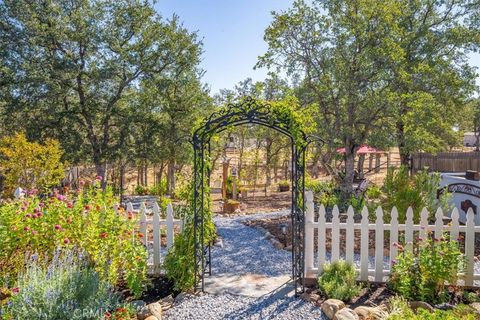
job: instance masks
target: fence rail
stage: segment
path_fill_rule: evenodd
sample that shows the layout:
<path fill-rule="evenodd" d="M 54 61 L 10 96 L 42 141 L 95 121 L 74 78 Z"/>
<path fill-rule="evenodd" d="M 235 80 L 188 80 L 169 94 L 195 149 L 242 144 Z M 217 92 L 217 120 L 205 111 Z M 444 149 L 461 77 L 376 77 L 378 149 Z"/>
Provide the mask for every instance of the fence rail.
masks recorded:
<path fill-rule="evenodd" d="M 310 190 L 306 194 L 305 244 L 305 271 L 307 277 L 316 277 L 329 257 L 330 262 L 339 261 L 342 257 L 347 261 L 354 263 L 359 274 L 359 280 L 367 281 L 371 275 L 374 282 L 383 282 L 385 277 L 389 276 L 392 262 L 399 254 L 397 244 L 402 233 L 406 243 L 405 250 L 412 251 L 414 243 L 418 241 L 413 233 L 417 233 L 419 237 L 425 239 L 429 231 L 433 232 L 434 239 L 440 239 L 447 231 L 450 235 L 450 240 L 459 241 L 460 233 L 464 233 L 465 244 L 463 253 L 466 260 L 466 267 L 464 273 L 459 274 L 459 278 L 463 279 L 465 286 L 479 286 L 480 273 L 475 273 L 475 234 L 480 232 L 480 226 L 475 226 L 473 209 L 468 209 L 466 225 L 460 225 L 459 218 L 459 213 L 457 209 L 453 209 L 451 216 L 451 224 L 444 224 L 444 212 L 440 209 L 436 211 L 434 225 L 429 225 L 428 220 L 429 212 L 424 208 L 420 213 L 420 224 L 413 224 L 413 211 L 410 207 L 406 213 L 406 220 L 404 224 L 398 224 L 398 212 L 396 208 L 392 208 L 390 223 L 384 223 L 384 210 L 379 206 L 375 212 L 376 219 L 375 223 L 370 223 L 368 209 L 364 208 L 361 214 L 362 218 L 360 223 L 354 223 L 354 209 L 350 206 L 347 211 L 347 219 L 345 223 L 340 222 L 340 213 L 337 205 L 333 209 L 331 222 L 326 222 L 326 211 L 323 205 L 318 208 L 318 218 L 315 222 L 313 195 Z M 355 259 L 354 250 L 355 231 L 360 231 L 360 256 Z M 326 235 L 328 229 L 331 233 L 331 250 L 327 256 Z M 370 231 L 374 231 L 375 235 L 373 249 L 369 245 Z M 389 246 L 385 248 L 385 231 L 389 231 Z M 340 230 L 345 230 L 345 242 L 341 243 Z M 368 253 L 371 248 L 375 251 L 373 257 Z M 344 258 L 340 253 L 342 244 L 344 249 Z M 314 248 L 315 240 L 317 245 L 316 253 Z M 390 249 L 386 256 L 385 249 Z M 384 267 L 388 263 L 388 268 Z"/>
<path fill-rule="evenodd" d="M 144 203 L 142 203 L 138 213 L 140 217 L 139 224 L 139 232 L 143 235 L 142 240 L 143 244 L 149 249 L 149 255 L 153 255 L 153 271 L 156 275 L 160 272 L 161 264 L 161 259 L 164 249 L 167 253 L 174 243 L 175 227 L 176 225 L 180 233 L 183 228 L 183 220 L 174 219 L 172 203 L 167 204 L 165 220 L 161 218 L 161 210 L 158 204 L 154 202 L 152 210 L 153 215 L 151 220 L 147 215 L 147 211 Z M 162 248 L 161 242 L 162 234 L 166 235 L 166 247 Z M 127 212 L 134 212 L 132 203 L 127 203 Z M 149 239 L 149 234 L 152 234 L 152 240 Z M 151 226 L 151 231 L 149 227 L 149 226 Z"/>

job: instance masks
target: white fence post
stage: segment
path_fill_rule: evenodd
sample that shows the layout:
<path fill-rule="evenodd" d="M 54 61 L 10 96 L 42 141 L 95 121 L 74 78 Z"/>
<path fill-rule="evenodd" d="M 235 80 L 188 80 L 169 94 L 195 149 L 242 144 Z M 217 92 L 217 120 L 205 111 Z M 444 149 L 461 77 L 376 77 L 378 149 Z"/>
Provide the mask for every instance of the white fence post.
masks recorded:
<path fill-rule="evenodd" d="M 305 232 L 305 275 L 308 277 L 312 270 L 314 266 L 313 256 L 314 246 L 314 231 L 313 227 L 314 217 L 314 208 L 313 195 L 312 191 L 306 191 L 305 196 L 306 203 Z"/>
<path fill-rule="evenodd" d="M 408 207 L 406 215 L 405 230 L 405 250 L 412 251 L 413 251 L 413 211 L 412 207 Z"/>
<path fill-rule="evenodd" d="M 349 206 L 348 210 L 347 211 L 347 216 L 346 237 L 346 246 L 345 244 L 346 252 L 346 261 L 349 262 L 353 263 L 354 261 L 354 220 L 353 218 L 354 214 L 354 210 L 352 206 Z"/>
<path fill-rule="evenodd" d="M 369 213 L 367 207 L 364 207 L 362 211 L 361 230 L 361 245 L 360 256 L 361 254 L 360 261 L 360 281 L 368 281 L 368 269 L 369 261 L 368 257 L 369 243 L 369 216 L 368 218 Z"/>
<path fill-rule="evenodd" d="M 475 232 L 474 212 L 472 208 L 469 208 L 467 212 L 467 218 L 465 238 L 465 254 L 467 262 L 465 273 L 465 286 L 473 286 L 474 261 Z"/>
<path fill-rule="evenodd" d="M 156 201 L 153 205 L 153 252 L 154 270 L 155 274 L 158 274 L 160 270 L 161 244 L 160 221 L 160 209 Z"/>
<path fill-rule="evenodd" d="M 393 261 L 396 259 L 398 252 L 398 211 L 396 207 L 393 207 L 391 213 L 391 219 L 390 223 L 391 227 L 390 236 L 390 250 L 389 254 L 390 260 L 390 269 L 391 271 L 393 265 Z"/>
<path fill-rule="evenodd" d="M 376 211 L 376 219 L 375 242 L 375 281 L 380 282 L 383 280 L 383 262 L 384 240 L 384 230 L 383 215 L 383 211 L 381 207 L 378 207 Z"/>
<path fill-rule="evenodd" d="M 339 226 L 340 222 L 339 217 L 339 209 L 337 205 L 335 205 L 333 209 L 332 226 L 331 240 L 332 250 L 331 262 L 335 262 L 339 260 L 340 241 Z"/>
<path fill-rule="evenodd" d="M 319 273 L 321 273 L 323 269 L 323 265 L 325 264 L 326 260 L 326 212 L 325 208 L 323 204 L 321 204 L 319 209 L 318 228 L 317 248 L 318 267 Z"/>
<path fill-rule="evenodd" d="M 174 225 L 173 208 L 171 203 L 168 203 L 167 208 L 166 222 L 167 234 L 167 250 L 171 248 L 173 244 L 174 238 Z"/>
<path fill-rule="evenodd" d="M 455 207 L 452 212 L 451 217 L 452 221 L 450 235 L 450 240 L 457 241 L 458 241 L 459 235 L 459 213 L 457 208 Z"/>
<path fill-rule="evenodd" d="M 436 212 L 435 217 L 436 217 L 435 226 L 434 236 L 437 240 L 443 237 L 443 212 L 441 208 L 442 207 L 439 207 Z"/>
<path fill-rule="evenodd" d="M 139 225 L 140 223 L 139 231 L 143 234 L 142 243 L 145 245 L 147 245 L 148 241 L 147 240 L 148 236 L 147 231 L 147 222 L 145 206 L 144 207 L 143 203 L 140 209 L 140 218 Z"/>

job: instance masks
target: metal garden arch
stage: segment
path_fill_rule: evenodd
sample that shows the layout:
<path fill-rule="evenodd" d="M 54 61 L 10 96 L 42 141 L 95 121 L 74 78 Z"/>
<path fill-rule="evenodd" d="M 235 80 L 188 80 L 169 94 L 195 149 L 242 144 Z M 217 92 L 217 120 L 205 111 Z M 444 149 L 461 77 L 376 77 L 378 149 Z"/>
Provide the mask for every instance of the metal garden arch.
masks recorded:
<path fill-rule="evenodd" d="M 275 108 L 267 103 L 260 102 L 248 96 L 238 103 L 231 104 L 205 119 L 201 126 L 195 131 L 193 137 L 194 159 L 194 192 L 193 196 L 195 255 L 195 282 L 196 290 L 204 290 L 204 278 L 205 274 L 211 275 L 211 261 L 210 248 L 211 244 L 204 241 L 205 205 L 205 198 L 208 194 L 208 183 L 206 176 L 207 170 L 211 170 L 205 165 L 205 159 L 209 157 L 210 147 L 210 140 L 212 136 L 225 130 L 230 127 L 248 124 L 257 124 L 271 128 L 289 137 L 291 142 L 291 154 L 292 206 L 291 211 L 292 233 L 292 276 L 295 286 L 295 290 L 297 294 L 304 292 L 304 221 L 305 203 L 304 199 L 305 187 L 305 154 L 309 141 L 300 124 L 288 109 Z"/>

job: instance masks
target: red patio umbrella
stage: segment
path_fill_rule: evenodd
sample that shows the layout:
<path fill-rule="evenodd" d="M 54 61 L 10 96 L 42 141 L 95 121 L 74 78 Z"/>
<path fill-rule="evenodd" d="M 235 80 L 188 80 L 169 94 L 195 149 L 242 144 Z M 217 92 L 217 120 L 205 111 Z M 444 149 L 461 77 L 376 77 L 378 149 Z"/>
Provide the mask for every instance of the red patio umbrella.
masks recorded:
<path fill-rule="evenodd" d="M 363 154 L 378 153 L 379 151 L 379 150 L 373 147 L 367 145 L 363 145 L 357 150 L 357 154 Z M 345 148 L 343 147 L 344 148 L 339 148 L 336 150 L 338 154 L 339 153 L 345 153 Z"/>

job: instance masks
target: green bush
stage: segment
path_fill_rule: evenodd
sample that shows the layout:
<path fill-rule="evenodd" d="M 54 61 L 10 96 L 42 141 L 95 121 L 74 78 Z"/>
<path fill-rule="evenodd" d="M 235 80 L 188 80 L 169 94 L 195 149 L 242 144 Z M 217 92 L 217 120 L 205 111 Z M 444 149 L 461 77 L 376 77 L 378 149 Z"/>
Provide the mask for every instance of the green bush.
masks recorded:
<path fill-rule="evenodd" d="M 437 198 L 437 190 L 440 189 L 440 181 L 441 179 L 439 174 L 430 174 L 425 171 L 419 172 L 409 177 L 408 167 L 403 166 L 398 169 L 389 168 L 384 182 L 383 191 L 386 193 L 382 203 L 388 221 L 389 212 L 395 206 L 398 210 L 398 217 L 399 223 L 404 223 L 406 219 L 406 214 L 408 207 L 412 207 L 414 214 L 414 220 L 417 224 L 420 219 L 420 213 L 423 208 L 427 208 L 432 216 L 433 216 L 440 205 L 446 212 L 451 208 L 447 205 L 450 194 L 444 193 L 439 201 Z"/>
<path fill-rule="evenodd" d="M 63 152 L 58 141 L 50 139 L 47 139 L 43 145 L 35 142 L 29 142 L 23 134 L 19 133 L 13 136 L 9 136 L 5 137 L 0 140 L 0 171 L 5 178 L 4 185 L 4 194 L 6 198 L 10 198 L 17 187 L 21 187 L 29 190 L 38 189 L 42 192 L 46 192 L 52 187 L 58 185 L 65 175 L 64 168 L 61 159 Z"/>
<path fill-rule="evenodd" d="M 386 316 L 383 316 L 382 319 L 389 320 L 403 320 L 407 319 L 412 320 L 460 320 L 458 319 L 467 320 L 472 320 L 476 319 L 475 312 L 471 307 L 464 305 L 457 305 L 454 309 L 446 311 L 436 310 L 433 312 L 420 308 L 416 313 L 410 308 L 407 301 L 400 297 L 394 297 L 389 300 L 388 305 L 388 309 L 386 312 Z"/>
<path fill-rule="evenodd" d="M 166 179 L 162 179 L 162 181 L 151 187 L 148 191 L 149 194 L 154 195 L 161 197 L 162 197 L 165 195 L 167 186 Z"/>
<path fill-rule="evenodd" d="M 395 291 L 403 297 L 409 300 L 419 300 L 429 302 L 445 302 L 448 298 L 448 293 L 446 282 L 455 286 L 457 279 L 457 273 L 461 272 L 463 268 L 463 259 L 457 241 L 450 241 L 446 238 L 439 240 L 434 240 L 430 238 L 424 239 L 414 248 L 413 253 L 409 251 L 403 250 L 402 246 L 398 246 L 400 253 L 395 261 L 393 262 L 392 271 L 389 281 L 389 286 Z"/>
<path fill-rule="evenodd" d="M 134 190 L 135 194 L 142 196 L 144 195 L 148 195 L 150 193 L 150 189 L 149 191 L 148 187 L 140 185 L 137 185 Z"/>
<path fill-rule="evenodd" d="M 349 301 L 361 292 L 361 286 L 357 285 L 356 281 L 357 275 L 355 268 L 351 263 L 342 260 L 332 263 L 328 263 L 323 266 L 323 271 L 318 280 L 318 286 L 321 292 L 329 298 L 338 299 L 344 301 Z"/>
<path fill-rule="evenodd" d="M 113 208 L 115 198 L 109 188 L 105 192 L 95 187 L 88 190 L 83 190 L 67 195 L 54 194 L 49 198 L 43 199 L 33 195 L 26 198 L 8 203 L 0 207 L 0 279 L 14 279 L 25 270 L 24 259 L 25 254 L 36 253 L 40 256 L 45 257 L 51 256 L 58 248 L 67 249 L 76 248 L 83 251 L 87 254 L 90 264 L 98 273 L 102 279 L 107 279 L 113 286 L 124 282 L 134 295 L 141 294 L 146 276 L 146 270 L 147 252 L 139 239 L 145 235 L 137 233 L 138 223 L 137 218 L 133 213 L 121 211 L 119 215 Z"/>
<path fill-rule="evenodd" d="M 120 296 L 114 292 L 112 286 L 106 281 L 92 268 L 88 267 L 82 259 L 81 254 L 79 257 L 74 251 L 62 252 L 58 251 L 49 265 L 45 267 L 36 260 L 28 262 L 29 266 L 24 272 L 20 274 L 16 283 L 17 288 L 1 311 L 3 319 L 103 319 L 106 312 L 116 309 L 120 304 Z"/>
<path fill-rule="evenodd" d="M 195 268 L 195 247 L 194 228 L 193 224 L 194 214 L 192 206 L 193 202 L 193 181 L 189 185 L 189 205 L 181 206 L 184 224 L 184 228 L 182 232 L 175 237 L 174 245 L 170 249 L 165 258 L 163 266 L 165 271 L 166 277 L 174 282 L 175 289 L 181 291 L 188 291 L 194 288 L 195 282 L 195 276 L 194 272 Z M 212 242 L 216 235 L 215 226 L 212 219 L 211 200 L 206 200 L 203 214 L 204 218 L 204 243 L 207 245 Z M 205 185 L 205 194 L 209 196 L 209 188 Z M 199 237 L 199 231 L 196 236 Z"/>

